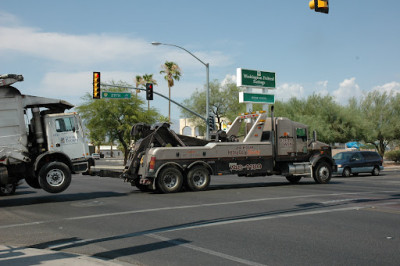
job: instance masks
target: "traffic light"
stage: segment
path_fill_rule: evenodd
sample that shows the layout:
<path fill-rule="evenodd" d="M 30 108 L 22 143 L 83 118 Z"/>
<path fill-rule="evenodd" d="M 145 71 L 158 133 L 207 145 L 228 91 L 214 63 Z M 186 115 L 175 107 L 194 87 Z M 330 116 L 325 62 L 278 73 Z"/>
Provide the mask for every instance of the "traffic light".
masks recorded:
<path fill-rule="evenodd" d="M 213 115 L 211 115 L 208 117 L 208 121 L 209 129 L 210 131 L 214 131 L 215 129 L 215 119 Z"/>
<path fill-rule="evenodd" d="M 93 72 L 93 99 L 100 99 L 101 97 L 100 79 L 100 72 Z"/>
<path fill-rule="evenodd" d="M 310 9 L 314 9 L 317 12 L 326 13 L 327 15 L 329 11 L 329 7 L 328 0 L 311 0 L 309 3 L 309 5 Z"/>
<path fill-rule="evenodd" d="M 153 84 L 151 83 L 146 83 L 146 100 L 153 100 Z"/>

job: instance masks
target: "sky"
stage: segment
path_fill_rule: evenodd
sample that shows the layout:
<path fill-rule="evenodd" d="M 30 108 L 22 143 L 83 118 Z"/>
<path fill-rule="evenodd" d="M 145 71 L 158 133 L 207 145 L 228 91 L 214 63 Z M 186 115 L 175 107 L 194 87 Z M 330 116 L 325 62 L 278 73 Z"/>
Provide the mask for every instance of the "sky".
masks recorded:
<path fill-rule="evenodd" d="M 81 97 L 86 93 L 92 93 L 92 71 L 100 71 L 102 82 L 123 81 L 134 85 L 135 75 L 153 74 L 158 84 L 154 90 L 168 96 L 167 84 L 160 72 L 162 64 L 167 60 L 176 62 L 182 70 L 182 76 L 172 89 L 172 98 L 179 103 L 190 97 L 195 90 L 204 88 L 206 81 L 206 67 L 186 52 L 178 48 L 164 45 L 154 46 L 150 42 L 159 42 L 184 47 L 210 66 L 210 79 L 223 83 L 236 80 L 236 68 L 276 72 L 276 89 L 271 91 L 277 100 L 287 101 L 290 97 L 305 98 L 311 94 L 331 95 L 339 104 L 347 104 L 349 97 L 361 98 L 372 90 L 400 92 L 400 0 L 377 1 L 367 0 L 329 0 L 329 14 L 318 13 L 309 9 L 308 0 L 273 1 L 269 0 L 204 0 L 200 1 L 180 0 L 163 1 L 117 0 L 110 1 L 74 0 L 65 1 L 43 0 L 0 0 L 0 74 L 22 74 L 26 80 L 14 85 L 24 94 L 63 99 L 75 105 L 83 103 Z M 164 115 L 168 116 L 168 101 L 156 95 L 151 105 Z M 173 105 L 171 117 L 176 120 L 181 117 L 180 109 Z"/>

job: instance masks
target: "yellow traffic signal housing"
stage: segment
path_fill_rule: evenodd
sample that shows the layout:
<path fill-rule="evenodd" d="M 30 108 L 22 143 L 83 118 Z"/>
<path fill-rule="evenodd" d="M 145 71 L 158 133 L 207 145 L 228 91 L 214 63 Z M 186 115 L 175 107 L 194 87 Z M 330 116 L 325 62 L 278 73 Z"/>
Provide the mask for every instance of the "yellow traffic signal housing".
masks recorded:
<path fill-rule="evenodd" d="M 314 9 L 317 12 L 325 13 L 328 14 L 329 10 L 329 5 L 328 0 L 311 0 L 309 3 L 309 5 L 310 9 Z"/>
<path fill-rule="evenodd" d="M 101 97 L 100 79 L 100 72 L 93 72 L 93 99 L 100 99 Z"/>

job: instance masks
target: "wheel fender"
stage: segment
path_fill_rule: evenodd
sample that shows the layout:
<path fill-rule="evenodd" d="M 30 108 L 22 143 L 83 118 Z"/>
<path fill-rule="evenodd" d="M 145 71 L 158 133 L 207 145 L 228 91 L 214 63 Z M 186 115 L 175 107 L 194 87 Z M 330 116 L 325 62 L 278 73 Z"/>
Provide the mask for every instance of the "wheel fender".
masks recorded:
<path fill-rule="evenodd" d="M 167 163 L 166 163 L 160 166 L 157 170 L 155 174 L 155 178 L 157 178 L 158 175 L 161 171 L 162 170 L 166 167 L 169 166 L 173 166 L 177 168 L 181 171 L 183 172 L 185 170 L 177 163 L 173 162 L 169 162 Z"/>
<path fill-rule="evenodd" d="M 322 154 L 318 154 L 313 156 L 310 158 L 310 162 L 314 168 L 319 162 L 324 161 L 331 165 L 332 168 L 335 164 L 332 158 L 326 155 Z"/>
<path fill-rule="evenodd" d="M 207 163 L 203 161 L 196 161 L 192 163 L 187 167 L 187 170 L 189 170 L 195 166 L 199 165 L 203 166 L 207 168 L 211 176 L 213 174 L 212 167 Z"/>
<path fill-rule="evenodd" d="M 59 161 L 65 163 L 71 170 L 72 168 L 72 164 L 71 160 L 68 155 L 65 154 L 60 152 L 46 152 L 41 154 L 36 158 L 36 159 L 34 163 L 34 170 L 35 172 L 38 171 L 41 166 L 48 162 L 55 161 Z"/>

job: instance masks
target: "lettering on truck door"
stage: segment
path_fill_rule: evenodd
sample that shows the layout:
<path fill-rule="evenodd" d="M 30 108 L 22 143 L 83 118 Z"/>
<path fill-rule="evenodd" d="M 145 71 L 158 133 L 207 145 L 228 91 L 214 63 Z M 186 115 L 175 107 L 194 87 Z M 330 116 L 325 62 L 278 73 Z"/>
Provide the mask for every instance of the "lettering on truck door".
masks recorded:
<path fill-rule="evenodd" d="M 52 138 L 49 142 L 49 150 L 58 151 L 62 152 L 68 155 L 71 159 L 76 158 L 84 157 L 85 152 L 84 147 L 82 144 L 82 138 L 80 138 L 80 131 L 79 125 L 76 121 L 74 116 L 64 116 L 62 117 L 58 117 L 52 118 L 50 123 L 52 132 Z"/>

